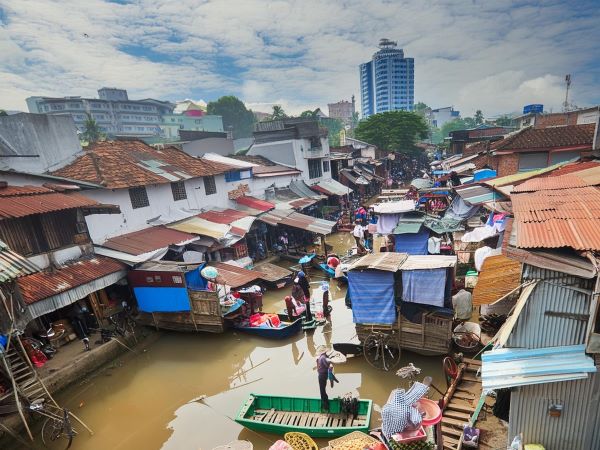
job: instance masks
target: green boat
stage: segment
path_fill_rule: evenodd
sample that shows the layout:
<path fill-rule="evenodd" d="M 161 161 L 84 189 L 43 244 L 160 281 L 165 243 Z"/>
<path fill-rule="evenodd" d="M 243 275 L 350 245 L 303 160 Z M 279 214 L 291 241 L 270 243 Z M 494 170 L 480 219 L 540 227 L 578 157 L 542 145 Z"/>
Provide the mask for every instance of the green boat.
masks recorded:
<path fill-rule="evenodd" d="M 288 432 L 303 432 L 312 437 L 335 437 L 342 436 L 354 431 L 368 432 L 373 401 L 364 399 L 358 400 L 358 416 L 342 412 L 342 402 L 340 398 L 329 399 L 330 413 L 321 413 L 321 398 L 308 398 L 251 394 L 249 398 L 243 403 L 234 421 L 253 431 L 271 433 L 282 435 Z"/>

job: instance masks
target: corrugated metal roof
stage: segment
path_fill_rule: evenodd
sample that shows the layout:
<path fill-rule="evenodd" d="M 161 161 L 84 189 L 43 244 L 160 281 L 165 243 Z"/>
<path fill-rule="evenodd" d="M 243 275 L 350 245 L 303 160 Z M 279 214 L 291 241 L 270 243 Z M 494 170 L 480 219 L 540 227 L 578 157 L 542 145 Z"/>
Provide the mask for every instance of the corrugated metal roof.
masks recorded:
<path fill-rule="evenodd" d="M 176 223 L 164 225 L 168 228 L 188 233 L 208 236 L 218 240 L 224 239 L 231 229 L 231 226 L 224 224 L 219 224 L 202 219 L 198 217 L 192 217 Z"/>
<path fill-rule="evenodd" d="M 600 167 L 600 161 L 585 161 L 581 162 L 577 162 L 569 163 L 558 169 L 550 174 L 549 176 L 560 176 L 571 173 L 575 172 L 579 172 L 583 170 Z"/>
<path fill-rule="evenodd" d="M 130 233 L 108 239 L 101 245 L 104 247 L 133 255 L 139 255 L 163 248 L 173 245 L 179 245 L 185 242 L 197 240 L 198 236 L 162 226 L 156 226 Z"/>
<path fill-rule="evenodd" d="M 122 271 L 124 277 L 127 266 L 119 262 L 112 259 L 100 256 L 80 260 L 69 264 L 62 268 L 51 271 L 40 272 L 24 276 L 17 280 L 19 287 L 25 303 L 30 304 L 56 295 L 110 274 Z"/>
<path fill-rule="evenodd" d="M 380 214 L 392 214 L 403 213 L 415 210 L 416 204 L 414 200 L 400 200 L 400 201 L 377 203 L 372 205 L 374 212 Z"/>
<path fill-rule="evenodd" d="M 488 202 L 505 200 L 507 198 L 500 193 L 496 192 L 489 187 L 478 184 L 479 185 L 468 185 L 455 188 L 455 190 L 460 197 L 464 200 L 474 205 L 482 204 Z"/>
<path fill-rule="evenodd" d="M 494 302 L 516 289 L 520 285 L 521 271 L 521 263 L 502 255 L 497 256 L 490 256 L 485 259 L 478 277 L 478 280 L 473 292 L 473 305 L 489 304 Z"/>
<path fill-rule="evenodd" d="M 525 172 L 521 172 L 507 176 L 490 179 L 483 181 L 484 184 L 494 187 L 510 185 L 539 176 L 557 169 L 567 163 L 563 162 L 548 167 L 530 171 Z"/>
<path fill-rule="evenodd" d="M 10 250 L 4 242 L 0 241 L 0 283 L 1 283 L 40 271 L 41 269 L 21 255 Z"/>
<path fill-rule="evenodd" d="M 264 212 L 272 209 L 276 206 L 272 203 L 268 202 L 264 200 L 261 200 L 251 196 L 243 196 L 235 199 L 236 203 L 243 205 L 250 208 Z"/>
<path fill-rule="evenodd" d="M 496 389 L 537 384 L 542 384 L 587 378 L 587 374 L 596 372 L 594 360 L 585 354 L 585 345 L 551 347 L 532 349 L 520 349 L 506 348 L 487 351 L 482 354 L 482 387 L 485 392 Z"/>
<path fill-rule="evenodd" d="M 235 288 L 243 286 L 256 280 L 264 278 L 266 276 L 262 272 L 241 268 L 230 264 L 218 262 L 209 262 L 208 265 L 216 268 L 219 274 L 216 281 L 219 283 Z"/>
<path fill-rule="evenodd" d="M 400 270 L 404 271 L 413 270 L 417 270 L 434 269 L 455 267 L 457 263 L 457 256 L 449 255 L 409 255 L 401 265 Z"/>
<path fill-rule="evenodd" d="M 265 213 L 258 217 L 258 219 L 266 223 L 274 226 L 279 224 L 294 227 L 300 229 L 307 230 L 319 234 L 330 234 L 335 226 L 336 222 L 316 218 L 290 210 L 276 209 Z"/>
<path fill-rule="evenodd" d="M 327 195 L 333 195 L 342 196 L 353 192 L 353 190 L 346 186 L 333 179 L 326 179 L 328 180 L 323 180 L 312 186 L 311 185 L 311 189 L 319 191 L 324 193 Z"/>
<path fill-rule="evenodd" d="M 30 186 L 16 187 L 18 186 L 8 186 L 4 188 L 0 188 L 0 218 L 17 218 L 31 215 L 76 208 L 100 206 L 99 203 L 80 194 L 73 193 L 69 194 L 59 193 L 47 188 Z"/>
<path fill-rule="evenodd" d="M 408 218 L 402 217 L 392 232 L 394 234 L 413 234 L 418 233 L 423 225 L 425 220 L 425 216 L 420 217 L 412 217 Z"/>
<path fill-rule="evenodd" d="M 225 209 L 223 210 L 210 210 L 197 215 L 199 217 L 208 221 L 221 224 L 231 224 L 232 222 L 249 216 L 244 212 L 232 209 Z"/>
<path fill-rule="evenodd" d="M 254 269 L 264 274 L 263 275 L 262 279 L 271 282 L 275 282 L 284 278 L 288 276 L 292 275 L 293 272 L 289 270 L 274 264 L 264 262 L 264 263 L 255 264 Z"/>
<path fill-rule="evenodd" d="M 575 188 L 590 186 L 600 185 L 600 167 L 596 167 L 559 176 L 550 176 L 537 178 L 526 181 L 513 189 L 514 193 L 525 192 L 531 192 L 541 190 L 555 190 Z"/>
<path fill-rule="evenodd" d="M 512 205 L 515 216 L 514 226 L 516 227 L 517 239 L 516 246 L 522 248 L 549 248 L 570 247 L 577 250 L 600 250 L 600 234 L 598 230 L 600 226 L 600 189 L 593 187 L 584 187 L 568 189 L 541 191 L 511 195 Z"/>
<path fill-rule="evenodd" d="M 343 169 L 338 172 L 352 183 L 356 185 L 368 185 L 370 184 L 368 180 L 363 176 L 354 174 L 350 169 Z"/>
<path fill-rule="evenodd" d="M 300 197 L 304 197 L 316 199 L 322 199 L 326 198 L 326 197 L 310 189 L 303 180 L 292 180 L 289 186 L 290 190 L 295 194 Z"/>
<path fill-rule="evenodd" d="M 409 255 L 405 253 L 385 252 L 383 253 L 375 253 L 366 255 L 355 262 L 349 267 L 349 270 L 374 269 L 394 272 L 398 271 Z"/>

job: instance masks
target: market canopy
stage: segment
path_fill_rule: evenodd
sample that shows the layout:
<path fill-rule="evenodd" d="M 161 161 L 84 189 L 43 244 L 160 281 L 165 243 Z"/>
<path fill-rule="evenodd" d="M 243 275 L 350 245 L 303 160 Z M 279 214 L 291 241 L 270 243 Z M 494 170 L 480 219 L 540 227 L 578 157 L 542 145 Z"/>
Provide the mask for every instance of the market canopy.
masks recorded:
<path fill-rule="evenodd" d="M 378 203 L 373 205 L 373 211 L 378 214 L 395 214 L 407 212 L 415 210 L 416 204 L 414 200 L 399 200 L 401 201 Z"/>
<path fill-rule="evenodd" d="M 344 169 L 340 170 L 339 174 L 347 179 L 347 180 L 356 185 L 369 185 L 369 182 L 364 176 L 355 174 L 352 170 L 348 169 Z"/>
<path fill-rule="evenodd" d="M 366 255 L 355 262 L 349 267 L 349 271 L 353 270 L 370 269 L 380 270 L 392 272 L 398 271 L 404 262 L 408 258 L 408 254 L 404 253 L 386 252 L 381 253 L 375 253 Z"/>
<path fill-rule="evenodd" d="M 290 182 L 289 189 L 299 197 L 306 197 L 315 199 L 319 200 L 327 198 L 325 196 L 320 194 L 310 189 L 310 187 L 302 180 L 293 180 Z"/>
<path fill-rule="evenodd" d="M 284 225 L 324 235 L 331 234 L 336 224 L 336 222 L 326 220 L 317 218 L 296 212 L 291 210 L 276 209 L 265 213 L 258 217 L 259 220 L 273 226 Z"/>
<path fill-rule="evenodd" d="M 219 240 L 225 239 L 231 228 L 231 226 L 226 224 L 218 224 L 195 216 L 182 221 L 166 225 L 167 228 L 183 232 L 207 236 Z"/>

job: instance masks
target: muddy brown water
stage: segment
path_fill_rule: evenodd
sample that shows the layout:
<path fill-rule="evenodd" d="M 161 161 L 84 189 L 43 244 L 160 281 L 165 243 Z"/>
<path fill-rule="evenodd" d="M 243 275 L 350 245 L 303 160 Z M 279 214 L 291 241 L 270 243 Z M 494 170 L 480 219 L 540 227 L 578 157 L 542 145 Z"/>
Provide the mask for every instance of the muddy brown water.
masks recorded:
<path fill-rule="evenodd" d="M 233 421 L 243 400 L 251 393 L 319 397 L 314 350 L 320 345 L 341 342 L 357 342 L 351 311 L 344 306 L 345 287 L 340 288 L 331 283 L 333 311 L 330 322 L 310 333 L 303 333 L 284 341 L 272 341 L 248 336 L 231 331 L 216 335 L 168 332 L 161 333 L 160 338 L 137 355 L 129 354 L 108 365 L 96 375 L 68 388 L 57 396 L 58 401 L 71 409 L 95 431 L 94 436 L 82 431 L 75 439 L 72 448 L 91 450 L 119 449 L 208 450 L 237 439 L 251 440 L 255 449 L 266 449 L 280 437 L 269 434 L 259 434 L 244 428 Z M 362 357 L 355 357 L 336 367 L 336 375 L 340 383 L 328 389 L 329 397 L 335 397 L 352 391 L 382 407 L 393 388 L 409 385 L 394 374 L 373 369 Z M 411 362 L 422 369 L 421 376 L 432 375 L 434 384 L 441 389 L 445 388 L 441 366 L 441 357 L 426 357 L 404 351 L 402 357 L 401 367 Z M 290 289 L 267 291 L 264 300 L 264 311 L 278 311 L 284 307 L 283 298 Z M 350 235 L 339 234 L 327 239 L 339 252 L 351 244 Z M 371 427 L 380 426 L 380 414 L 373 411 Z M 318 282 L 321 275 L 313 271 L 313 282 Z M 441 396 L 431 389 L 430 398 L 436 399 Z M 203 401 L 194 400 L 201 396 L 207 396 Z M 320 446 L 325 446 L 327 441 L 319 441 Z"/>

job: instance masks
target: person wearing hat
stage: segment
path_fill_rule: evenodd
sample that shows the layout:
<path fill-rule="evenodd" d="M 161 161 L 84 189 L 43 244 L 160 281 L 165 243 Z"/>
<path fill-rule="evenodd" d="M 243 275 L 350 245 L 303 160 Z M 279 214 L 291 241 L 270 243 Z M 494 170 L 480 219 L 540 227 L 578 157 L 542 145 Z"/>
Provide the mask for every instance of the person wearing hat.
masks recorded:
<path fill-rule="evenodd" d="M 321 345 L 317 350 L 317 369 L 318 379 L 321 401 L 321 407 L 324 412 L 329 412 L 329 401 L 326 389 L 328 378 L 329 368 L 331 364 L 331 360 L 327 356 L 327 350 L 325 346 Z"/>
<path fill-rule="evenodd" d="M 304 272 L 300 271 L 297 276 L 298 284 L 301 288 L 303 292 L 304 296 L 304 302 L 306 306 L 306 317 L 307 321 L 312 321 L 312 315 L 310 307 L 310 288 L 309 283 Z"/>

